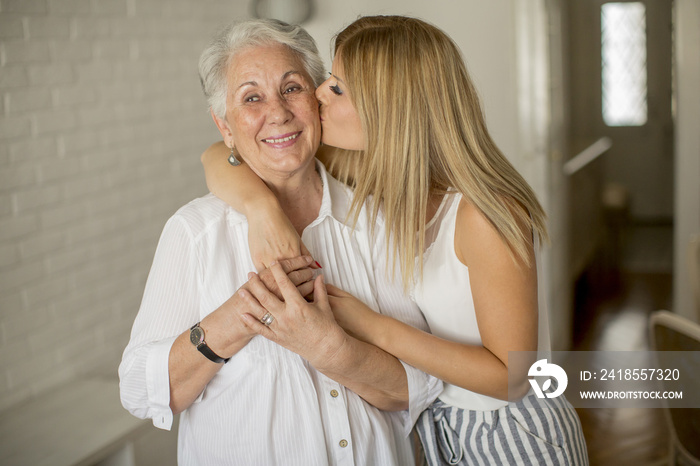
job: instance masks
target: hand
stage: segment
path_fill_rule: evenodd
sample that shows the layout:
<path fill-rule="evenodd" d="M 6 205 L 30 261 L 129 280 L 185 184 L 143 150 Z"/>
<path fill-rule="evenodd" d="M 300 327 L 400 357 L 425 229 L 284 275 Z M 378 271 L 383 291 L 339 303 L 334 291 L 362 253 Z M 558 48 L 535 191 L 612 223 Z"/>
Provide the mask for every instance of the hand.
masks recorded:
<path fill-rule="evenodd" d="M 310 266 L 314 265 L 314 261 L 310 255 L 305 255 L 280 261 L 281 267 L 301 295 L 306 296 L 312 293 L 314 289 L 314 280 L 313 282 L 314 273 Z M 268 290 L 277 296 L 278 300 L 285 300 L 279 288 L 271 269 L 266 268 L 257 275 Z M 248 287 L 251 276 L 249 273 L 249 281 L 244 286 Z"/>
<path fill-rule="evenodd" d="M 241 318 L 246 325 L 260 335 L 298 354 L 308 360 L 319 371 L 332 367 L 334 357 L 346 343 L 347 336 L 334 320 L 330 307 L 322 275 L 318 276 L 314 282 L 314 302 L 307 302 L 289 279 L 280 265 L 275 263 L 270 268 L 283 297 L 283 301 L 276 296 L 256 276 L 252 276 L 249 282 L 252 286 L 242 293 L 242 298 L 247 301 L 248 308 L 258 308 L 255 312 L 242 315 Z M 268 327 L 261 323 L 258 318 L 269 311 L 275 319 Z"/>
<path fill-rule="evenodd" d="M 277 198 L 250 167 L 244 163 L 238 168 L 232 170 L 228 162 L 229 150 L 223 142 L 218 142 L 209 147 L 200 157 L 204 167 L 206 183 L 212 193 L 245 215 L 249 222 L 249 246 L 256 270 L 261 271 L 273 262 L 303 255 L 310 255 L 290 221 L 280 206 Z M 236 153 L 237 157 L 245 162 L 245 156 Z"/>
<path fill-rule="evenodd" d="M 254 265 L 259 272 L 265 271 L 272 262 L 302 255 L 311 255 L 288 218 L 281 209 L 271 209 L 267 208 L 263 210 L 266 214 L 249 216 L 249 246 Z M 314 262 L 312 268 L 318 268 Z"/>
<path fill-rule="evenodd" d="M 351 294 L 346 292 L 341 289 L 331 285 L 327 285 L 328 300 L 336 322 L 349 334 L 358 339 L 372 344 L 370 331 L 372 327 L 371 322 L 380 315 L 367 306 L 360 300 Z"/>
<path fill-rule="evenodd" d="M 250 337 L 256 335 L 249 327 L 241 326 L 239 315 L 249 313 L 256 315 L 259 310 L 259 306 L 250 307 L 250 300 L 243 299 L 246 290 L 250 290 L 252 285 L 250 280 L 240 287 L 234 294 L 206 319 L 208 320 L 217 319 L 219 328 L 235 329 L 228 336 L 234 341 L 241 336 Z M 313 261 L 310 256 L 302 256 L 281 261 L 278 265 L 289 281 L 297 290 L 299 294 L 307 295 L 313 292 L 314 284 L 313 278 L 314 272 L 308 267 Z M 282 294 L 271 271 L 266 270 L 255 279 L 262 282 L 276 296 L 283 300 Z M 257 318 L 263 317 L 265 312 L 261 312 Z"/>

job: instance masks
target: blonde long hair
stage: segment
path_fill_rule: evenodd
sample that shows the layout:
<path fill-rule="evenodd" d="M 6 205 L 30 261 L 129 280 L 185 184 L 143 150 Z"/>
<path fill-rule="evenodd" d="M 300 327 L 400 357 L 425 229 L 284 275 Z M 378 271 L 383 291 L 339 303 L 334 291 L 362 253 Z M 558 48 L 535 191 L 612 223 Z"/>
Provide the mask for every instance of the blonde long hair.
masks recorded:
<path fill-rule="evenodd" d="M 530 246 L 533 232 L 546 241 L 546 216 L 532 189 L 496 146 L 487 130 L 478 96 L 456 44 L 441 30 L 421 20 L 399 16 L 371 16 L 358 19 L 338 34 L 335 40 L 335 55 L 339 58 L 354 105 L 359 114 L 366 140 L 366 151 L 355 152 L 343 151 L 330 152 L 326 158 L 330 172 L 355 188 L 351 211 L 356 221 L 361 207 L 368 199 L 373 225 L 381 206 L 387 226 L 387 239 L 392 235 L 405 287 L 413 282 L 417 258 L 421 276 L 429 195 L 445 193 L 451 187 L 460 192 L 483 213 L 509 246 L 514 256 L 530 266 L 531 260 Z M 529 225 L 530 234 L 523 230 L 522 225 Z"/>

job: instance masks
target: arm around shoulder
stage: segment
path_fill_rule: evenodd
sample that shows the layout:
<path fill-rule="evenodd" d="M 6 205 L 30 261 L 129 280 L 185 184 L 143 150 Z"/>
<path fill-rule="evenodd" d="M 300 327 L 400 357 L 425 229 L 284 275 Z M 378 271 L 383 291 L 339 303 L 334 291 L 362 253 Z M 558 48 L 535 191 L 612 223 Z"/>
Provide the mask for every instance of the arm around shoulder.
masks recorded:
<path fill-rule="evenodd" d="M 279 205 L 276 198 L 261 179 L 255 174 L 245 162 L 235 167 L 228 162 L 228 158 L 230 150 L 222 141 L 213 144 L 200 156 L 204 169 L 207 186 L 212 193 L 245 215 L 252 214 L 261 206 L 272 206 Z"/>
<path fill-rule="evenodd" d="M 250 229 L 249 242 L 252 259 L 259 272 L 269 266 L 273 261 L 295 257 L 308 253 L 297 232 L 282 209 L 276 197 L 267 186 L 245 162 L 233 167 L 228 163 L 229 148 L 221 141 L 212 145 L 202 154 L 201 159 L 204 168 L 207 185 L 211 192 L 247 217 Z"/>

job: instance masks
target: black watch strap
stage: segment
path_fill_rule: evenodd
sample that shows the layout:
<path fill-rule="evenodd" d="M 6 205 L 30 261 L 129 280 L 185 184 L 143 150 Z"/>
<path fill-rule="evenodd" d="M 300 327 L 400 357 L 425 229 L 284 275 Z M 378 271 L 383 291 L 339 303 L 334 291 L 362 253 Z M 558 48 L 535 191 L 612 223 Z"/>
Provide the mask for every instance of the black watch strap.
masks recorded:
<path fill-rule="evenodd" d="M 192 327 L 191 326 L 190 332 L 194 331 L 198 327 L 201 332 L 202 336 L 201 341 L 197 344 L 193 341 L 191 342 L 195 345 L 199 352 L 209 359 L 211 361 L 215 363 L 224 363 L 228 362 L 230 358 L 225 359 L 216 354 L 213 350 L 209 347 L 204 339 L 204 333 L 203 329 L 199 326 L 199 322 Z"/>
<path fill-rule="evenodd" d="M 208 346 L 205 341 L 196 347 L 203 355 L 213 362 L 218 363 L 226 362 L 230 359 L 224 359 L 219 356 L 212 350 Z"/>

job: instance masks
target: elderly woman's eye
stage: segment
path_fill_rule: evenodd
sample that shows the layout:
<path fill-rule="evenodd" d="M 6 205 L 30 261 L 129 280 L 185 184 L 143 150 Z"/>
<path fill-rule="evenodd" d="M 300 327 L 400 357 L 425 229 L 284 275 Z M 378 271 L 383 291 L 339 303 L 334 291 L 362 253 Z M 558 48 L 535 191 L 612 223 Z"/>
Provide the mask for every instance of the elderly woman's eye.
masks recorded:
<path fill-rule="evenodd" d="M 245 98 L 245 102 L 256 102 L 260 100 L 259 96 L 249 96 Z"/>
<path fill-rule="evenodd" d="M 296 85 L 292 86 L 290 86 L 284 90 L 284 93 L 290 93 L 301 89 L 301 87 Z"/>

